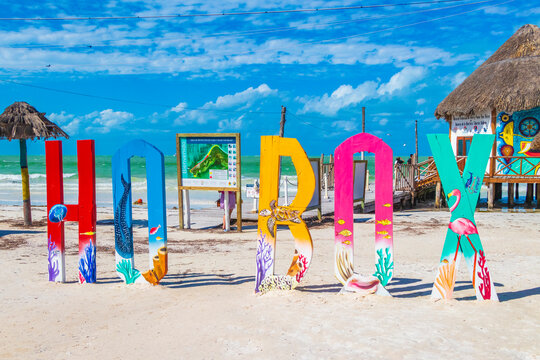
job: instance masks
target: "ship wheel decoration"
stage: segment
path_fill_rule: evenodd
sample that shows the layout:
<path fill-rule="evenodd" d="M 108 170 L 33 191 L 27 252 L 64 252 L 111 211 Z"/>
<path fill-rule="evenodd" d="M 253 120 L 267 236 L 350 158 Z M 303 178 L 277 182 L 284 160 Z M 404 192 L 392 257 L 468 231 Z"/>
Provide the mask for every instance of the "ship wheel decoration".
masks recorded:
<path fill-rule="evenodd" d="M 530 117 L 523 119 L 519 124 L 519 130 L 522 135 L 526 137 L 533 137 L 538 133 L 540 129 L 540 125 L 538 120 L 532 117 Z"/>

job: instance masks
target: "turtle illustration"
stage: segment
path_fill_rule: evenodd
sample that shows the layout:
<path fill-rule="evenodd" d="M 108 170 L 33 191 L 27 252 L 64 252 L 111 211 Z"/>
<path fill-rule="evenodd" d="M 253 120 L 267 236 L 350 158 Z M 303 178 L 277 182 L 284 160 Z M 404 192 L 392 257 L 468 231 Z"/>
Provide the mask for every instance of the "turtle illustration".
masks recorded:
<path fill-rule="evenodd" d="M 272 237 L 275 237 L 275 227 L 276 221 L 285 222 L 289 221 L 290 222 L 298 224 L 301 223 L 300 212 L 296 210 L 292 210 L 288 207 L 284 206 L 276 206 L 276 200 L 272 200 L 269 204 L 269 209 L 262 209 L 258 214 L 263 217 L 268 217 L 267 222 L 267 227 L 269 232 Z"/>

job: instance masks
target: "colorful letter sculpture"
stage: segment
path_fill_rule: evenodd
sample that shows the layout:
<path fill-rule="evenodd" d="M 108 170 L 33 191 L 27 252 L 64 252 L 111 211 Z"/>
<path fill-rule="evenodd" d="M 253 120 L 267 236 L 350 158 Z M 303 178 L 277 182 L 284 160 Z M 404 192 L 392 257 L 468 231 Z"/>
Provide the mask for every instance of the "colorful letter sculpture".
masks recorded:
<path fill-rule="evenodd" d="M 298 141 L 292 138 L 283 138 L 276 136 L 262 136 L 261 140 L 259 214 L 258 219 L 258 245 L 256 259 L 257 269 L 255 291 L 264 293 L 274 289 L 287 290 L 294 289 L 304 276 L 310 264 L 313 251 L 312 240 L 308 229 L 301 216 L 311 199 L 315 188 L 315 177 L 309 159 Z M 295 239 L 295 252 L 292 263 L 286 275 L 274 276 L 274 264 L 276 241 L 276 229 L 279 224 L 288 226 Z M 278 206 L 280 166 L 280 156 L 290 156 L 296 169 L 298 182 L 298 191 L 291 205 L 287 206 Z"/>
<path fill-rule="evenodd" d="M 168 270 L 166 211 L 164 165 L 164 158 L 162 152 L 152 145 L 142 140 L 134 140 L 124 145 L 114 154 L 112 162 L 115 239 L 116 261 L 116 270 L 118 274 L 127 284 L 146 281 L 154 285 L 158 284 Z M 143 273 L 134 268 L 134 257 L 132 223 L 131 192 L 131 176 L 130 159 L 134 156 L 146 157 L 149 244 L 150 270 Z"/>
<path fill-rule="evenodd" d="M 46 158 L 47 209 L 48 213 L 48 265 L 49 281 L 65 282 L 64 221 L 79 221 L 79 283 L 96 283 L 96 197 L 95 174 L 95 153 L 94 140 L 77 140 L 78 173 L 79 185 L 78 205 L 64 205 L 62 146 L 62 141 L 45 141 Z"/>
<path fill-rule="evenodd" d="M 428 139 L 442 184 L 444 191 L 447 195 L 450 203 L 453 198 L 453 204 L 450 208 L 451 218 L 447 232 L 437 276 L 430 296 L 434 299 L 448 299 L 452 298 L 460 256 L 460 252 L 464 254 L 476 293 L 477 299 L 499 301 L 486 263 L 486 257 L 480 239 L 474 218 L 474 214 L 480 193 L 480 187 L 474 186 L 474 183 L 482 184 L 487 163 L 494 140 L 494 135 L 474 135 L 463 173 L 465 177 L 461 177 L 447 134 L 430 134 Z"/>
<path fill-rule="evenodd" d="M 346 140 L 335 149 L 335 212 L 334 216 L 335 226 L 335 276 L 344 286 L 343 291 L 367 293 L 375 293 L 383 295 L 390 295 L 384 288 L 392 278 L 394 270 L 393 255 L 393 170 L 392 149 L 380 139 L 368 133 L 360 133 Z M 354 231 L 353 208 L 353 156 L 355 152 L 367 151 L 375 154 L 375 236 L 376 270 L 372 277 L 362 277 L 354 273 Z"/>

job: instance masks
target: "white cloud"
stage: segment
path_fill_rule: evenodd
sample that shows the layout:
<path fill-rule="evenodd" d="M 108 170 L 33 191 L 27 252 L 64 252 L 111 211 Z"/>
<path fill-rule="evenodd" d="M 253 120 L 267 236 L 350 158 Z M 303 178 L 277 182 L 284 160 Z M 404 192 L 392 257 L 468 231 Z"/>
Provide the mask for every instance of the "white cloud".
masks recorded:
<path fill-rule="evenodd" d="M 379 123 L 379 125 L 383 126 L 387 124 L 389 120 L 387 118 L 383 118 L 381 119 L 380 119 L 378 123 Z"/>
<path fill-rule="evenodd" d="M 300 97 L 295 100 L 305 104 L 299 113 L 316 112 L 330 116 L 336 115 L 337 112 L 343 108 L 360 103 L 361 101 L 369 99 L 376 95 L 377 83 L 373 81 L 367 81 L 354 88 L 350 85 L 342 85 L 335 90 L 332 94 L 328 95 L 327 93 L 320 97 Z"/>
<path fill-rule="evenodd" d="M 460 85 L 467 77 L 467 75 L 463 72 L 459 72 L 451 78 L 451 84 L 454 88 Z"/>
<path fill-rule="evenodd" d="M 413 66 L 407 66 L 397 73 L 392 76 L 388 83 L 381 85 L 376 92 L 380 95 L 391 95 L 398 91 L 402 90 L 417 82 L 423 78 L 426 72 L 426 71 L 423 67 Z"/>
<path fill-rule="evenodd" d="M 95 111 L 85 116 L 85 119 L 89 121 L 91 125 L 85 129 L 91 130 L 102 133 L 108 133 L 112 129 L 117 129 L 123 124 L 133 119 L 134 115 L 128 112 L 118 111 L 114 111 L 111 109 L 107 109 L 99 112 Z"/>
<path fill-rule="evenodd" d="M 95 111 L 88 114 L 79 116 L 72 114 L 68 114 L 63 111 L 59 114 L 53 113 L 48 116 L 52 121 L 56 122 L 69 134 L 78 134 L 83 126 L 86 132 L 108 133 L 112 130 L 121 129 L 123 124 L 133 119 L 135 117 L 132 113 L 120 111 L 115 111 L 110 109 L 99 111 Z"/>
<path fill-rule="evenodd" d="M 241 115 L 240 117 L 231 119 L 220 120 L 218 123 L 218 131 L 231 130 L 240 130 L 244 124 L 243 121 L 245 115 Z"/>
<path fill-rule="evenodd" d="M 413 114 L 420 116 L 423 116 L 424 115 L 424 111 L 417 111 Z"/>
<path fill-rule="evenodd" d="M 235 111 L 246 110 L 251 107 L 256 103 L 268 97 L 277 95 L 278 90 L 272 89 L 266 84 L 262 84 L 255 88 L 251 87 L 236 93 L 217 97 L 215 101 L 206 102 L 199 110 L 190 110 L 182 112 L 176 119 L 174 123 L 176 125 L 184 125 L 192 123 L 204 124 L 219 117 L 211 110 L 218 110 L 229 109 L 234 107 Z M 184 109 L 188 104 L 181 103 L 170 111 L 173 111 L 179 108 L 180 104 L 185 104 L 180 108 Z M 233 124 L 232 120 L 228 120 Z"/>
<path fill-rule="evenodd" d="M 187 107 L 187 103 L 185 102 L 180 102 L 180 103 L 171 109 L 171 111 L 176 112 L 182 112 Z"/>
<path fill-rule="evenodd" d="M 215 102 L 209 102 L 205 104 L 204 108 L 215 108 L 219 109 L 224 108 L 228 108 L 239 104 L 243 104 L 243 107 L 247 107 L 257 100 L 261 98 L 266 97 L 277 94 L 277 90 L 273 90 L 266 84 L 261 84 L 256 88 L 250 87 L 243 91 L 230 95 L 219 96 Z"/>
<path fill-rule="evenodd" d="M 519 17 L 527 17 L 533 15 L 539 15 L 540 13 L 540 7 L 535 7 L 517 13 L 516 16 Z"/>
<path fill-rule="evenodd" d="M 422 105 L 426 103 L 426 99 L 422 98 L 420 98 L 416 100 L 417 105 Z"/>
<path fill-rule="evenodd" d="M 484 13 L 492 15 L 494 14 L 499 15 L 507 15 L 511 12 L 507 7 L 501 6 L 496 6 L 492 7 L 486 7 L 483 11 L 485 12 Z"/>
<path fill-rule="evenodd" d="M 422 67 L 408 66 L 392 76 L 388 83 L 380 84 L 374 81 L 367 81 L 359 85 L 355 88 L 350 85 L 342 85 L 329 95 L 326 93 L 321 96 L 312 96 L 296 97 L 297 101 L 304 104 L 303 108 L 299 112 L 300 114 L 310 112 L 316 112 L 328 116 L 335 116 L 341 109 L 359 104 L 363 101 L 375 98 L 380 95 L 387 95 L 391 96 L 401 90 L 407 88 L 424 77 L 426 70 Z"/>
<path fill-rule="evenodd" d="M 409 63 L 426 66 L 452 65 L 471 58 L 468 54 L 457 55 L 436 47 L 426 47 L 396 44 L 377 44 L 358 38 L 326 43 L 310 44 L 295 38 L 270 39 L 262 42 L 251 38 L 221 36 L 217 37 L 208 36 L 211 29 L 195 28 L 189 33 L 172 31 L 161 23 L 158 29 L 141 27 L 135 23 L 131 25 L 110 25 L 103 27 L 75 24 L 66 24 L 59 28 L 31 26 L 13 31 L 0 31 L 0 55 L 3 72 L 22 71 L 31 73 L 40 72 L 103 72 L 115 74 L 200 72 L 204 70 L 221 73 L 246 65 L 277 64 L 322 64 L 347 65 L 362 64 L 369 65 L 392 64 L 401 68 Z M 23 43 L 30 47 L 16 47 Z"/>
<path fill-rule="evenodd" d="M 357 129 L 357 122 L 355 121 L 340 120 L 336 121 L 333 121 L 331 125 L 332 128 L 345 131 L 348 132 L 353 131 Z"/>

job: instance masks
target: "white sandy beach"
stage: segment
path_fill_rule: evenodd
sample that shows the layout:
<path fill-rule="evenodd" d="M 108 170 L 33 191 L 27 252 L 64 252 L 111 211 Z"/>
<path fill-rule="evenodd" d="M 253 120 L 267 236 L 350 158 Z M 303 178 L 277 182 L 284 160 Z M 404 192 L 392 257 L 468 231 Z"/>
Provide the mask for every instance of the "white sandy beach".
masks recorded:
<path fill-rule="evenodd" d="M 306 276 L 297 289 L 289 292 L 274 292 L 262 296 L 254 294 L 256 223 L 247 223 L 243 233 L 217 231 L 180 231 L 172 227 L 168 229 L 169 273 L 159 286 L 124 285 L 114 273 L 114 240 L 111 208 L 98 208 L 98 284 L 84 285 L 77 284 L 77 223 L 69 223 L 66 228 L 66 284 L 47 282 L 46 224 L 44 208 L 34 208 L 34 220 L 42 225 L 22 228 L 22 210 L 15 206 L 3 206 L 0 212 L 0 260 L 3 270 L 0 280 L 0 358 L 29 359 L 162 359 L 281 358 L 446 359 L 539 359 L 540 303 L 540 258 L 538 213 L 476 213 L 476 221 L 501 303 L 476 301 L 463 261 L 458 276 L 454 300 L 434 302 L 429 298 L 450 215 L 447 211 L 408 211 L 395 213 L 395 277 L 387 287 L 393 298 L 337 294 L 341 287 L 333 275 L 333 225 L 310 227 L 314 243 L 314 258 Z M 364 274 L 373 273 L 373 214 L 357 214 L 356 219 L 356 270 Z M 145 213 L 138 208 L 135 213 L 136 264 L 139 269 L 147 269 Z M 293 242 L 289 231 L 279 230 L 276 272 L 284 274 L 292 258 Z M 178 214 L 172 209 L 168 211 L 171 225 Z"/>

